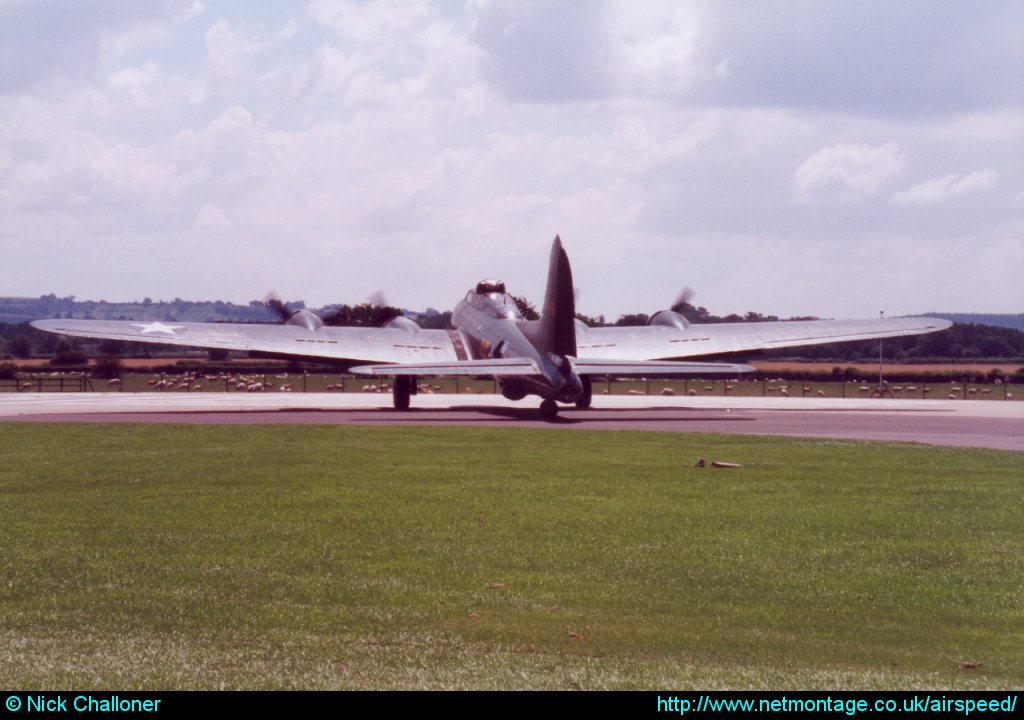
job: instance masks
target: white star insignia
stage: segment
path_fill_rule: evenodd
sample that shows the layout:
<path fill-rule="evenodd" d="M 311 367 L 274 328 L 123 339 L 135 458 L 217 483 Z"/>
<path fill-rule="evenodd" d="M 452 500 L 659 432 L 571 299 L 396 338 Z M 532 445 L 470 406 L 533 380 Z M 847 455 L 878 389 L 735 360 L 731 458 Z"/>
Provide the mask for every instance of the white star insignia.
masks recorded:
<path fill-rule="evenodd" d="M 154 332 L 158 332 L 167 333 L 171 335 L 176 335 L 175 330 L 183 328 L 185 326 L 168 326 L 158 321 L 146 324 L 132 324 L 136 327 L 141 328 L 142 334 L 146 334 Z"/>

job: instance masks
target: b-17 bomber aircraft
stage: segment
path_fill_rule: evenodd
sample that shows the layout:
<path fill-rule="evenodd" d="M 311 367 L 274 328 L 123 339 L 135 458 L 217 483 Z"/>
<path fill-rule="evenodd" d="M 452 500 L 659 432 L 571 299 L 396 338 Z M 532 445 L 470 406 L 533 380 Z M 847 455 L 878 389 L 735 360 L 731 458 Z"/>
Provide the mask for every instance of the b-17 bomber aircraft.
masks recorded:
<path fill-rule="evenodd" d="M 506 398 L 517 401 L 530 394 L 541 397 L 541 415 L 553 419 L 561 402 L 587 409 L 592 401 L 592 378 L 712 375 L 729 375 L 753 371 L 749 365 L 700 361 L 703 357 L 840 342 L 873 340 L 934 332 L 950 327 L 950 321 L 925 317 L 714 324 L 692 324 L 672 309 L 659 311 L 642 327 L 589 327 L 576 319 L 573 282 L 568 258 L 557 235 L 552 245 L 546 291 L 539 320 L 525 320 L 501 281 L 483 280 L 455 306 L 450 330 L 423 329 L 408 317 L 395 317 L 378 328 L 329 326 L 311 310 L 283 311 L 284 324 L 179 323 L 51 319 L 30 323 L 38 329 L 70 336 L 240 351 L 261 355 L 333 362 L 351 373 L 393 377 L 394 408 L 407 410 L 419 376 L 477 376 L 497 379 Z"/>

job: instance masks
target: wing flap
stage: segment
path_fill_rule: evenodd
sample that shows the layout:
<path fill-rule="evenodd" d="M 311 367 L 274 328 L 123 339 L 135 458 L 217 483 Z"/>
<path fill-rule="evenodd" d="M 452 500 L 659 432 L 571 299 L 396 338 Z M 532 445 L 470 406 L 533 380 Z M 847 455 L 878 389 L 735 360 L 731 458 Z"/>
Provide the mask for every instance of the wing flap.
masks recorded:
<path fill-rule="evenodd" d="M 368 375 L 389 376 L 479 376 L 484 375 L 498 377 L 508 376 L 539 375 L 540 371 L 534 361 L 526 358 L 497 358 L 493 359 L 470 360 L 451 362 L 384 364 L 357 366 L 350 369 L 352 373 Z"/>
<path fill-rule="evenodd" d="M 701 362 L 613 360 L 597 360 L 575 359 L 573 363 L 578 373 L 582 375 L 639 376 L 674 376 L 738 374 L 752 372 L 756 369 L 748 365 L 740 364 Z"/>

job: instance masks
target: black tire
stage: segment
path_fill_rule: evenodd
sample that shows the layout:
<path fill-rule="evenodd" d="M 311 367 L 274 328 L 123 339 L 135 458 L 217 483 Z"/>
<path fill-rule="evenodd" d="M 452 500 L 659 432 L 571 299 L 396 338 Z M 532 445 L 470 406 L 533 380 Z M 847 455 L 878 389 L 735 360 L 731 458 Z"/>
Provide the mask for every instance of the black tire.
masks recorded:
<path fill-rule="evenodd" d="M 542 401 L 540 408 L 540 412 L 543 419 L 548 420 L 554 420 L 558 414 L 558 405 L 554 400 L 546 399 Z"/>
<path fill-rule="evenodd" d="M 412 378 L 399 376 L 395 378 L 393 392 L 393 402 L 395 410 L 404 411 L 409 409 L 412 384 Z"/>
<path fill-rule="evenodd" d="M 591 407 L 592 397 L 592 385 L 589 377 L 584 376 L 580 378 L 583 386 L 583 393 L 575 400 L 575 406 L 579 409 L 587 409 Z"/>

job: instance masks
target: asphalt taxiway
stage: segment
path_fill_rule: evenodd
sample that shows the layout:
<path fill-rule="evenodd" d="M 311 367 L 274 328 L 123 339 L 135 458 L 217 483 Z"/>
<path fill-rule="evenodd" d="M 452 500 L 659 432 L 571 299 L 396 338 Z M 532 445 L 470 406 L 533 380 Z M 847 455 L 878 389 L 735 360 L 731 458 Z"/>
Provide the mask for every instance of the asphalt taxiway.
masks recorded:
<path fill-rule="evenodd" d="M 0 421 L 59 422 L 157 422 L 227 424 L 324 424 L 502 426 L 583 429 L 631 429 L 679 432 L 710 432 L 916 442 L 943 446 L 978 447 L 1024 452 L 1024 402 L 1004 401 L 793 398 L 595 396 L 591 410 L 563 409 L 555 421 L 540 419 L 535 398 L 514 403 L 495 395 L 420 395 L 413 398 L 413 408 L 405 413 L 392 410 L 390 395 L 315 393 L 246 394 L 238 393 L 117 393 L 14 393 L 0 395 Z"/>

